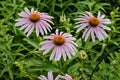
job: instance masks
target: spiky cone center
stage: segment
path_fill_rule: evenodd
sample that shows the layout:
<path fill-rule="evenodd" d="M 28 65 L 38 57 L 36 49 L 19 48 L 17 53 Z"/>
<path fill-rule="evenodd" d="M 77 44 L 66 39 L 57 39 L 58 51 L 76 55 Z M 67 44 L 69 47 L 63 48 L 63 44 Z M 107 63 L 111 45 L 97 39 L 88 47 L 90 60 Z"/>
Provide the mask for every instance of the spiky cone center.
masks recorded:
<path fill-rule="evenodd" d="M 37 13 L 32 13 L 29 18 L 30 20 L 31 21 L 35 23 L 36 22 L 40 20 L 40 15 Z"/>
<path fill-rule="evenodd" d="M 65 38 L 64 37 L 60 35 L 56 35 L 53 40 L 54 44 L 58 46 L 63 45 L 65 42 Z"/>
<path fill-rule="evenodd" d="M 96 27 L 99 23 L 100 22 L 98 18 L 94 17 L 91 17 L 89 20 L 89 24 L 94 27 Z"/>

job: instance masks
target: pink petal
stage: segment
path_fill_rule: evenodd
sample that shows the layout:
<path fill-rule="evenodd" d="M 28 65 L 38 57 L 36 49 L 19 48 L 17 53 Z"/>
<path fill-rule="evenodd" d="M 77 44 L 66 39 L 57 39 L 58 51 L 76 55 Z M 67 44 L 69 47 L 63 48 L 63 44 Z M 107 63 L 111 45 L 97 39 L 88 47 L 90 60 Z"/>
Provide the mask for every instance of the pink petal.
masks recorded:
<path fill-rule="evenodd" d="M 48 46 L 52 46 L 51 47 L 55 45 L 52 43 L 46 43 L 48 44 L 44 44 L 39 50 L 42 50 L 47 49 Z"/>
<path fill-rule="evenodd" d="M 48 45 L 43 53 L 43 55 L 47 54 L 54 46 L 55 45 L 49 45 L 49 47 Z"/>
<path fill-rule="evenodd" d="M 100 40 L 104 40 L 104 38 L 99 29 L 100 28 L 95 28 L 97 29 L 97 33 L 98 33 L 100 38 L 102 39 Z"/>
<path fill-rule="evenodd" d="M 105 16 L 106 15 L 101 15 L 103 16 L 100 16 L 99 20 L 103 19 Z"/>
<path fill-rule="evenodd" d="M 83 23 L 81 24 L 74 27 L 76 28 L 85 26 L 83 27 L 85 27 L 89 25 L 88 23 Z"/>
<path fill-rule="evenodd" d="M 56 53 L 56 46 L 53 50 L 53 51 L 50 56 L 50 59 L 51 61 L 54 57 Z"/>
<path fill-rule="evenodd" d="M 57 36 L 59 34 L 59 30 L 57 28 L 55 32 L 56 34 Z"/>
<path fill-rule="evenodd" d="M 54 38 L 54 36 L 50 35 L 52 36 L 44 36 L 45 39 L 49 39 L 53 40 Z"/>
<path fill-rule="evenodd" d="M 31 23 L 30 22 L 26 24 L 25 24 L 18 29 L 21 30 L 22 30 L 29 26 Z"/>
<path fill-rule="evenodd" d="M 68 33 L 64 33 L 62 36 L 66 38 L 67 37 L 72 37 L 72 35 Z"/>
<path fill-rule="evenodd" d="M 93 28 L 90 28 L 86 33 L 85 37 L 85 41 L 87 41 L 88 37 L 90 36 L 91 30 Z"/>
<path fill-rule="evenodd" d="M 64 78 L 66 77 L 59 75 L 54 79 L 56 80 L 60 80 L 60 77 L 62 79 L 66 79 Z"/>
<path fill-rule="evenodd" d="M 65 53 L 66 53 L 69 59 L 71 59 L 71 57 L 70 53 L 68 49 L 65 45 L 63 45 Z"/>
<path fill-rule="evenodd" d="M 52 28 L 46 21 L 42 20 L 41 20 L 41 24 L 42 22 L 45 26 L 50 28 L 51 30 Z"/>
<path fill-rule="evenodd" d="M 100 11 L 99 10 L 97 18 L 99 19 L 101 14 L 100 15 Z"/>
<path fill-rule="evenodd" d="M 62 33 L 64 32 L 60 32 L 60 35 L 64 34 Z"/>
<path fill-rule="evenodd" d="M 15 26 L 21 26 L 28 23 L 30 21 L 26 20 L 25 21 L 21 21 L 16 23 Z"/>
<path fill-rule="evenodd" d="M 94 30 L 91 30 L 91 33 L 92 41 L 95 42 Z"/>
<path fill-rule="evenodd" d="M 85 21 L 88 22 L 89 20 L 85 18 L 77 18 L 73 20 Z"/>
<path fill-rule="evenodd" d="M 32 33 L 34 29 L 34 25 L 32 25 L 32 27 L 27 34 L 28 37 L 31 33 Z"/>
<path fill-rule="evenodd" d="M 65 40 L 68 41 L 76 40 L 76 38 L 70 37 L 66 37 Z"/>
<path fill-rule="evenodd" d="M 41 23 L 41 27 L 44 31 L 46 35 L 47 34 L 47 30 L 45 26 Z"/>
<path fill-rule="evenodd" d="M 29 22 L 29 19 L 27 18 L 20 18 L 15 20 L 16 21 L 20 21 L 20 22 L 28 20 Z"/>
<path fill-rule="evenodd" d="M 52 19 L 53 17 L 46 14 L 48 13 L 40 13 L 42 19 L 49 18 L 47 19 Z"/>
<path fill-rule="evenodd" d="M 27 12 L 26 13 L 30 15 L 31 14 L 30 10 L 26 7 L 23 9 Z"/>
<path fill-rule="evenodd" d="M 44 76 L 42 74 L 39 78 L 42 80 L 46 80 L 48 79 Z"/>
<path fill-rule="evenodd" d="M 54 41 L 47 40 L 45 41 L 44 41 L 40 43 L 41 45 L 51 43 Z"/>
<path fill-rule="evenodd" d="M 33 24 L 32 23 L 25 29 L 24 33 L 26 33 L 32 28 Z"/>
<path fill-rule="evenodd" d="M 80 32 L 80 31 L 86 27 L 88 26 L 81 26 L 81 27 L 77 29 L 76 33 Z"/>
<path fill-rule="evenodd" d="M 54 25 L 54 24 L 51 20 L 47 19 L 42 19 L 44 20 Z"/>
<path fill-rule="evenodd" d="M 61 52 L 63 56 L 63 58 L 66 62 L 66 54 L 64 50 L 64 49 L 63 45 L 61 48 Z"/>
<path fill-rule="evenodd" d="M 34 12 L 34 8 L 32 8 L 31 11 L 32 14 Z"/>
<path fill-rule="evenodd" d="M 21 13 L 18 13 L 19 16 L 24 17 L 29 17 L 29 15 L 25 12 L 22 11 Z"/>
<path fill-rule="evenodd" d="M 90 17 L 95 17 L 91 14 L 93 13 L 87 12 L 86 12 Z"/>
<path fill-rule="evenodd" d="M 112 29 L 102 24 L 98 26 L 102 27 L 103 29 L 110 30 Z"/>
<path fill-rule="evenodd" d="M 44 34 L 44 32 L 41 26 L 41 24 L 36 24 L 36 26 L 38 26 L 39 31 L 43 36 Z"/>
<path fill-rule="evenodd" d="M 90 25 L 84 32 L 82 36 L 83 39 L 88 31 L 89 31 L 90 27 Z"/>
<path fill-rule="evenodd" d="M 73 56 L 75 56 L 76 52 L 75 54 L 76 49 L 72 44 L 68 43 L 65 44 L 66 47 Z"/>
<path fill-rule="evenodd" d="M 61 51 L 61 47 L 59 47 L 61 46 L 57 47 L 57 49 L 55 57 L 55 61 L 59 61 L 62 55 Z"/>
<path fill-rule="evenodd" d="M 102 34 L 106 37 L 108 37 L 107 33 L 102 29 L 100 27 L 99 31 L 100 30 Z"/>
<path fill-rule="evenodd" d="M 38 26 L 34 27 L 36 28 L 36 35 L 39 36 L 39 30 Z"/>
<path fill-rule="evenodd" d="M 95 27 L 94 29 L 93 29 L 96 35 L 99 40 L 100 42 L 101 40 L 101 38 L 99 34 L 96 29 Z"/>
<path fill-rule="evenodd" d="M 53 80 L 53 75 L 51 71 L 49 72 L 48 73 L 48 80 Z"/>

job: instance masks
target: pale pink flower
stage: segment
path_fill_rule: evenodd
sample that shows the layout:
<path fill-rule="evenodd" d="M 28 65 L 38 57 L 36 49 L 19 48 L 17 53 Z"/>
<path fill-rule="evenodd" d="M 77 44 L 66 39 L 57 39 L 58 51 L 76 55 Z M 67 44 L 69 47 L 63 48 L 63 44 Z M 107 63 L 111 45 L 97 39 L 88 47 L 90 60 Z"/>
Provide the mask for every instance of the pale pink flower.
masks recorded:
<path fill-rule="evenodd" d="M 99 11 L 98 14 L 97 18 L 96 16 L 95 18 L 92 13 L 88 12 L 85 12 L 88 14 L 83 14 L 83 15 L 75 19 L 76 20 L 78 20 L 78 22 L 74 23 L 78 25 L 74 27 L 77 28 L 78 28 L 76 32 L 78 33 L 79 32 L 83 29 L 86 28 L 86 29 L 83 34 L 82 37 L 83 38 L 85 38 L 85 42 L 87 40 L 90 35 L 91 35 L 93 43 L 94 41 L 95 43 L 95 38 L 94 33 L 95 33 L 97 37 L 99 40 L 99 41 L 104 40 L 105 37 L 108 37 L 107 33 L 103 30 L 105 29 L 108 30 L 112 30 L 108 27 L 104 25 L 106 24 L 110 24 L 111 23 L 109 19 L 105 19 L 105 17 L 104 19 L 105 15 L 101 15 Z"/>
<path fill-rule="evenodd" d="M 50 60 L 53 60 L 51 59 L 55 58 L 55 61 L 59 61 L 62 56 L 63 56 L 63 58 L 66 62 L 66 59 L 67 55 L 70 60 L 72 54 L 74 57 L 76 53 L 76 48 L 74 47 L 78 45 L 74 42 L 75 38 L 74 37 L 73 38 L 71 34 L 67 33 L 60 32 L 59 34 L 58 28 L 55 33 L 56 34 L 51 34 L 50 36 L 46 36 L 43 38 L 47 39 L 49 39 L 40 43 L 42 46 L 39 50 L 44 50 L 43 55 L 48 54 L 46 53 L 50 52 L 51 49 L 52 51 L 52 52 L 50 56 Z"/>
<path fill-rule="evenodd" d="M 21 17 L 23 17 L 15 20 L 16 21 L 17 21 L 15 25 L 16 26 L 21 26 L 20 29 L 21 30 L 25 29 L 24 33 L 27 33 L 27 37 L 28 36 L 32 33 L 35 28 L 36 32 L 36 34 L 38 37 L 40 32 L 42 35 L 49 33 L 47 32 L 49 31 L 50 33 L 52 28 L 49 23 L 54 24 L 51 20 L 52 18 L 53 20 L 53 17 L 48 15 L 47 13 L 44 13 L 33 10 L 35 9 L 33 7 L 30 11 L 28 8 L 24 8 L 25 11 L 23 11 L 17 14 Z"/>

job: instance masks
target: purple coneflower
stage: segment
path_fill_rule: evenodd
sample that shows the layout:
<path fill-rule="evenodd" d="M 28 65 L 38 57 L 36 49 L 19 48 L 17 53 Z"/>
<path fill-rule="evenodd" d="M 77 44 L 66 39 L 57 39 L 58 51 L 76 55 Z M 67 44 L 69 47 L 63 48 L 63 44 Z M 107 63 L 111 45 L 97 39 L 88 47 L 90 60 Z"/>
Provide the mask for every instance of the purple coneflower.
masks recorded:
<path fill-rule="evenodd" d="M 74 37 L 73 38 L 71 34 L 60 32 L 59 34 L 58 28 L 55 33 L 56 34 L 51 34 L 50 36 L 46 36 L 43 38 L 47 39 L 49 39 L 40 43 L 42 46 L 39 50 L 44 50 L 43 55 L 47 54 L 51 49 L 53 50 L 50 56 L 50 60 L 53 60 L 51 59 L 55 58 L 55 61 L 59 61 L 62 55 L 63 57 L 63 58 L 66 62 L 66 57 L 67 55 L 70 60 L 71 56 L 71 55 L 75 55 L 76 54 L 76 50 L 75 46 L 77 46 L 76 42 L 75 44 L 74 42 L 75 38 Z"/>
<path fill-rule="evenodd" d="M 97 37 L 100 41 L 103 40 L 104 40 L 104 38 L 108 36 L 106 32 L 105 33 L 104 29 L 108 30 L 112 30 L 108 27 L 104 25 L 106 24 L 110 24 L 111 23 L 109 19 L 105 19 L 105 17 L 104 19 L 105 15 L 101 15 L 99 11 L 98 14 L 98 16 L 96 17 L 93 16 L 92 13 L 88 12 L 85 12 L 88 14 L 83 14 L 83 16 L 79 16 L 81 17 L 74 19 L 79 21 L 78 22 L 74 23 L 78 25 L 74 27 L 79 29 L 77 29 L 77 32 L 80 32 L 82 29 L 86 28 L 86 29 L 83 34 L 82 38 L 85 38 L 85 42 L 87 40 L 90 35 L 91 35 L 93 43 L 94 41 L 95 43 L 95 38 L 94 33 L 95 33 Z"/>
<path fill-rule="evenodd" d="M 42 13 L 34 10 L 34 8 L 31 9 L 31 11 L 27 8 L 23 9 L 26 10 L 19 13 L 17 14 L 23 18 L 21 18 L 14 20 L 18 22 L 14 25 L 17 26 L 21 26 L 20 29 L 21 30 L 25 29 L 24 33 L 28 33 L 27 34 L 28 37 L 33 31 L 35 27 L 36 30 L 36 34 L 38 37 L 40 32 L 42 35 L 47 34 L 48 30 L 50 32 L 52 28 L 49 23 L 55 24 L 50 20 L 54 18 L 53 17 L 48 15 L 47 13 Z"/>

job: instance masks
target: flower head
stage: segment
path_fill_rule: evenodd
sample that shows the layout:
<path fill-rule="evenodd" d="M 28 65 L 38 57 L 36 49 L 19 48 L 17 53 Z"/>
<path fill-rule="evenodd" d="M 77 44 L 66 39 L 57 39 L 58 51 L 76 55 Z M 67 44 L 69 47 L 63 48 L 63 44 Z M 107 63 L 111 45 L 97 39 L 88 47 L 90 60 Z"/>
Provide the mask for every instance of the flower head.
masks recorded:
<path fill-rule="evenodd" d="M 97 17 L 93 16 L 93 14 L 89 12 L 86 13 L 88 14 L 83 14 L 83 16 L 79 16 L 81 17 L 74 19 L 79 21 L 75 23 L 78 25 L 74 27 L 77 28 L 78 28 L 77 31 L 77 33 L 81 31 L 82 29 L 86 28 L 86 29 L 83 34 L 82 38 L 85 38 L 85 42 L 87 40 L 90 35 L 91 35 L 93 43 L 94 41 L 95 43 L 95 38 L 94 33 L 95 33 L 97 37 L 100 41 L 103 40 L 104 40 L 104 38 L 108 36 L 106 32 L 105 33 L 104 29 L 108 30 L 112 30 L 108 27 L 104 25 L 106 24 L 110 24 L 111 23 L 109 19 L 105 19 L 104 17 L 106 16 L 100 14 L 100 12 L 98 12 L 98 16 Z"/>
<path fill-rule="evenodd" d="M 23 9 L 26 10 L 19 13 L 17 14 L 21 17 L 23 17 L 15 20 L 17 21 L 15 25 L 16 26 L 21 26 L 20 29 L 21 30 L 25 29 L 24 33 L 27 33 L 27 37 L 28 36 L 32 33 L 34 29 L 36 30 L 36 34 L 38 37 L 40 32 L 42 35 L 47 34 L 48 30 L 50 32 L 52 28 L 49 23 L 54 24 L 51 20 L 52 18 L 53 20 L 53 17 L 48 15 L 47 13 L 42 13 L 34 10 L 34 8 L 31 9 L 31 11 L 27 8 Z"/>
<path fill-rule="evenodd" d="M 74 43 L 75 38 L 73 37 L 71 36 L 73 35 L 69 35 L 71 34 L 60 32 L 59 34 L 58 28 L 55 33 L 56 34 L 51 34 L 50 36 L 46 36 L 43 38 L 47 39 L 49 39 L 40 43 L 42 46 L 39 50 L 44 50 L 43 54 L 45 55 L 46 54 L 51 50 L 53 50 L 50 56 L 50 60 L 53 60 L 51 59 L 55 58 L 55 61 L 59 61 L 61 57 L 62 55 L 63 57 L 63 59 L 66 60 L 66 56 L 68 56 L 68 58 L 71 58 L 71 55 L 75 55 L 76 54 L 75 50 L 76 51 L 75 45 L 76 47 L 77 45 L 78 44 Z"/>

